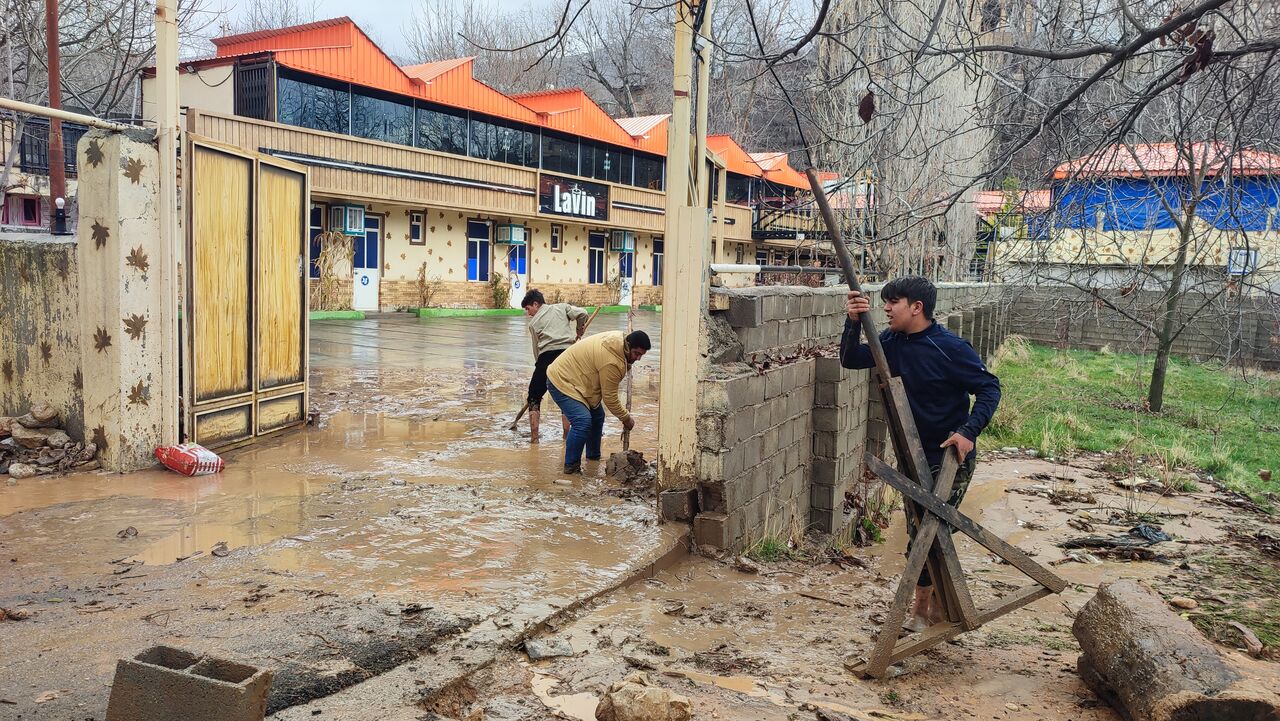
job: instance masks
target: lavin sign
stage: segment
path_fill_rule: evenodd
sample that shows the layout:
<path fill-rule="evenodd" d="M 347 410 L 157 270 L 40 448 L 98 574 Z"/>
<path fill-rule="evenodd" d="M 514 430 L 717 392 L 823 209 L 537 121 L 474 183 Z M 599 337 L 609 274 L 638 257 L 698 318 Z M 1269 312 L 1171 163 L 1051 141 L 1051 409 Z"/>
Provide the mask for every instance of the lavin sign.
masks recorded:
<path fill-rule="evenodd" d="M 608 220 L 609 188 L 605 185 L 551 175 L 542 174 L 539 183 L 539 211 L 544 214 L 601 220 Z"/>

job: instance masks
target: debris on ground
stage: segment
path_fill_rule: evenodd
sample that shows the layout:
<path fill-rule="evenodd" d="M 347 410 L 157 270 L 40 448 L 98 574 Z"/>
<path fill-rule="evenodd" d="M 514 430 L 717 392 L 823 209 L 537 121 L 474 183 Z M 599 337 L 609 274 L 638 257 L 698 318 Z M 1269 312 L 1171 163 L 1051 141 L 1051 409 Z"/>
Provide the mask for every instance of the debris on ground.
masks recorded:
<path fill-rule="evenodd" d="M 609 477 L 619 482 L 626 483 L 633 483 L 638 477 L 647 476 L 649 467 L 642 452 L 634 450 L 614 453 L 609 456 L 606 466 L 606 472 Z"/>
<path fill-rule="evenodd" d="M 564 657 L 570 657 L 574 654 L 571 644 L 565 639 L 531 639 L 524 642 L 524 649 L 530 660 L 535 661 L 549 658 Z"/>
<path fill-rule="evenodd" d="M 26 414 L 16 417 L 0 417 L 0 476 L 6 473 L 14 480 L 22 480 L 41 475 L 61 474 L 66 472 L 95 470 L 98 466 L 96 459 L 97 445 L 78 442 L 62 428 L 58 412 L 47 404 L 37 403 L 31 406 Z"/>
<path fill-rule="evenodd" d="M 635 672 L 611 686 L 610 690 L 601 699 L 595 713 L 597 721 L 689 721 L 692 717 L 692 705 L 689 698 L 654 685 L 647 675 L 641 672 Z"/>
<path fill-rule="evenodd" d="M 196 443 L 187 443 L 178 445 L 157 447 L 154 452 L 157 459 L 167 468 L 175 472 L 188 477 L 215 474 L 225 469 L 225 463 L 222 458 L 213 452 Z"/>
<path fill-rule="evenodd" d="M 13 609 L 0 607 L 0 621 L 21 621 L 30 618 L 32 613 L 18 609 Z"/>

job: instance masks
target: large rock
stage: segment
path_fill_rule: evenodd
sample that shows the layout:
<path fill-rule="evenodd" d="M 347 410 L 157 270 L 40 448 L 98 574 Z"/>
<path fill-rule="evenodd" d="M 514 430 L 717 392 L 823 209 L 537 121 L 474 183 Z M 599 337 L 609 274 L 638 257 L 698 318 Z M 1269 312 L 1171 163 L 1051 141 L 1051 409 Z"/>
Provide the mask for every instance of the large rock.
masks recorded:
<path fill-rule="evenodd" d="M 596 721 L 689 721 L 692 717 L 691 702 L 687 697 L 653 685 L 645 674 L 636 672 L 612 686 L 609 692 L 602 697 L 595 711 Z"/>
<path fill-rule="evenodd" d="M 58 411 L 46 403 L 38 403 L 31 406 L 28 414 L 35 419 L 40 427 L 52 427 L 57 425 L 56 420 L 58 416 Z"/>
<path fill-rule="evenodd" d="M 73 443 L 72 438 L 65 431 L 59 430 L 55 430 L 47 439 L 48 444 L 51 448 L 60 449 L 65 448 Z"/>
<path fill-rule="evenodd" d="M 23 448 L 36 449 L 47 446 L 49 437 L 58 429 L 48 428 L 31 428 L 20 423 L 14 425 L 11 430 L 13 440 Z"/>
<path fill-rule="evenodd" d="M 12 417 L 0 416 L 0 439 L 8 438 L 11 433 L 11 426 L 16 423 L 16 419 Z"/>
<path fill-rule="evenodd" d="M 9 466 L 8 471 L 9 475 L 15 479 L 24 479 L 33 477 L 39 474 L 39 469 L 34 465 L 19 463 L 14 463 Z"/>

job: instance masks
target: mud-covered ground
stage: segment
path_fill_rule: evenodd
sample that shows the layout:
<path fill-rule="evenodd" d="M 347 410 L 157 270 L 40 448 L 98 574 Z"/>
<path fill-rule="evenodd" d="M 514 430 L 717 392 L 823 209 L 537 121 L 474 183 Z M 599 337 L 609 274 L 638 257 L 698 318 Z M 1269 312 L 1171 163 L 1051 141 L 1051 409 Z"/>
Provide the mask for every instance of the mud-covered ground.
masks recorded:
<path fill-rule="evenodd" d="M 548 400 L 542 445 L 505 429 L 522 403 L 532 359 L 521 319 L 413 321 L 400 316 L 355 323 L 313 324 L 312 405 L 317 423 L 226 454 L 226 472 L 189 479 L 160 469 L 124 475 L 100 473 L 31 479 L 0 487 L 0 608 L 7 609 L 0 623 L 0 719 L 102 719 L 116 661 L 161 642 L 277 669 L 270 698 L 274 710 L 330 694 L 453 643 L 484 624 L 504 629 L 492 644 L 510 641 L 555 612 L 616 585 L 675 544 L 679 528 L 656 526 L 653 501 L 622 496 L 597 462 L 572 481 L 563 478 L 558 415 Z M 657 359 L 655 352 L 636 367 L 636 448 L 652 447 Z M 616 422 L 607 429 L 605 454 L 619 448 Z M 599 316 L 592 331 L 626 323 L 617 316 Z M 441 683 L 448 679 L 424 665 L 423 674 Z M 655 315 L 644 314 L 641 327 L 653 328 Z"/>
<path fill-rule="evenodd" d="M 1234 507 L 1237 498 L 1204 487 L 1201 492 L 1174 496 L 1117 488 L 1114 478 L 1098 469 L 1106 458 L 1089 459 L 1074 467 L 995 453 L 981 463 L 963 510 L 1071 581 L 1069 588 L 906 661 L 884 681 L 862 681 L 843 669 L 845 660 L 866 654 L 896 585 L 903 562 L 903 529 L 893 525 L 882 545 L 849 551 L 858 561 L 793 560 L 751 564 L 695 557 L 651 579 L 614 593 L 544 637 L 569 640 L 575 656 L 531 663 L 519 653 L 472 679 L 471 693 L 450 693 L 437 709 L 449 718 L 500 720 L 559 718 L 591 719 L 600 694 L 620 678 L 641 668 L 657 683 L 692 698 L 695 719 L 812 719 L 831 712 L 855 719 L 1024 719 L 1114 721 L 1120 717 L 1096 699 L 1075 674 L 1078 646 L 1071 633 L 1072 618 L 1101 582 L 1124 577 L 1141 579 L 1169 598 L 1195 599 L 1198 608 L 1180 611 L 1221 640 L 1224 651 L 1280 680 L 1274 647 L 1263 652 L 1271 661 L 1245 659 L 1242 635 L 1224 624 L 1241 617 L 1261 634 L 1267 619 L 1276 622 L 1280 551 L 1266 541 L 1280 533 L 1272 518 Z M 1067 552 L 1055 544 L 1086 535 L 1121 533 L 1143 521 L 1157 525 L 1175 539 L 1151 547 L 1164 561 L 1063 561 Z M 1031 582 L 965 537 L 957 544 L 978 605 Z"/>

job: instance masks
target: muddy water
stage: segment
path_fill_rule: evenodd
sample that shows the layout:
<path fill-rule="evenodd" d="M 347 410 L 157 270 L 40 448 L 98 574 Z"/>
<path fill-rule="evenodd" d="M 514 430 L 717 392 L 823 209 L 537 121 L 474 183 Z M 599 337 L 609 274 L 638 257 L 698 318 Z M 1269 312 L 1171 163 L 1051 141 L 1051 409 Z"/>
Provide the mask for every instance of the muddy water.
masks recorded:
<path fill-rule="evenodd" d="M 20 560 L 8 570 L 51 574 L 102 573 L 107 561 L 125 560 L 155 567 L 210 554 L 218 542 L 250 555 L 257 566 L 279 572 L 301 572 L 333 590 L 484 593 L 519 598 L 537 593 L 569 596 L 620 573 L 668 532 L 652 526 L 652 512 L 645 504 L 623 503 L 606 495 L 602 463 L 590 462 L 569 487 L 556 484 L 563 461 L 558 409 L 548 400 L 544 406 L 542 443 L 530 444 L 525 423 L 518 434 L 505 429 L 522 404 L 529 369 L 527 338 L 521 329 L 513 342 L 504 323 L 401 323 L 316 328 L 313 350 L 312 405 L 322 413 L 321 424 L 226 453 L 227 470 L 214 476 L 187 478 L 159 469 L 124 475 L 100 473 L 31 480 L 0 489 L 0 542 Z M 652 352 L 636 367 L 634 447 L 651 450 L 656 436 L 656 352 Z M 605 455 L 617 449 L 619 428 L 614 420 L 606 424 Z M 592 330 L 604 330 L 620 321 L 598 318 Z M 136 537 L 116 537 L 128 526 L 137 530 Z"/>

